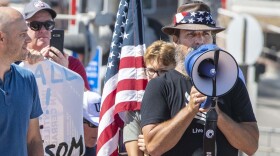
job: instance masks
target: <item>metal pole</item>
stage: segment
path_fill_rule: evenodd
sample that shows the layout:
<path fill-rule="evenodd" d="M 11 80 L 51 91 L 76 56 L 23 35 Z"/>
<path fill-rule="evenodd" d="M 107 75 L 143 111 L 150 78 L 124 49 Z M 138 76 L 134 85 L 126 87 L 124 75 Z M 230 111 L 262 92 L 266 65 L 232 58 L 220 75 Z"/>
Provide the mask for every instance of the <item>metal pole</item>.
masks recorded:
<path fill-rule="evenodd" d="M 246 64 L 245 63 L 246 59 L 246 55 L 247 51 L 246 52 L 247 46 L 246 48 L 247 42 L 246 44 L 247 40 L 247 20 L 248 19 L 244 18 L 244 25 L 243 29 L 244 27 L 243 32 L 243 40 L 242 51 L 243 49 L 242 63 Z"/>

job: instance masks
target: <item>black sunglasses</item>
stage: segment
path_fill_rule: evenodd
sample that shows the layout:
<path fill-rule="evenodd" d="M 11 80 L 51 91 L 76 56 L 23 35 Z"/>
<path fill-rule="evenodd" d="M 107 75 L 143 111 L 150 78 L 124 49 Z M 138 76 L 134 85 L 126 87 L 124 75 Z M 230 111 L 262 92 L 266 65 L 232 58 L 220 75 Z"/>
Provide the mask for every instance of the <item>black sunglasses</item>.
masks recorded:
<path fill-rule="evenodd" d="M 27 22 L 27 26 L 32 30 L 34 31 L 38 31 L 41 30 L 42 26 L 44 26 L 46 30 L 53 30 L 55 26 L 55 22 L 53 21 L 49 21 L 41 22 L 37 21 L 33 21 L 31 22 Z"/>
<path fill-rule="evenodd" d="M 83 123 L 87 124 L 90 128 L 97 128 L 99 127 L 93 124 L 87 120 L 83 118 Z"/>

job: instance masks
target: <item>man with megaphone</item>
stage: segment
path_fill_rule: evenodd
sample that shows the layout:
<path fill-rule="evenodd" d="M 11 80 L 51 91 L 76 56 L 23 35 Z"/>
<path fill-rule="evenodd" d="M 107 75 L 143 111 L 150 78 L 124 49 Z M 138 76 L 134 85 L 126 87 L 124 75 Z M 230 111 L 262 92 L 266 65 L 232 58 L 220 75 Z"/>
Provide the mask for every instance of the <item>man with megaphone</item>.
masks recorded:
<path fill-rule="evenodd" d="M 181 156 L 206 155 L 209 156 L 215 155 L 220 156 L 237 156 L 239 150 L 249 155 L 253 155 L 258 149 L 259 132 L 256 120 L 245 84 L 241 78 L 237 77 L 235 84 L 228 92 L 220 97 L 215 107 L 217 114 L 217 129 L 215 135 L 215 139 L 213 152 L 203 153 L 204 146 L 203 142 L 204 130 L 207 108 L 200 107 L 203 102 L 208 98 L 198 90 L 193 84 L 191 78 L 187 73 L 184 64 L 185 58 L 189 52 L 203 45 L 213 43 L 215 34 L 225 29 L 217 26 L 211 15 L 209 7 L 204 3 L 200 1 L 192 1 L 179 7 L 173 21 L 173 25 L 163 27 L 162 31 L 167 34 L 172 36 L 173 42 L 176 46 L 176 68 L 155 79 L 148 82 L 142 102 L 141 111 L 142 118 L 141 124 L 147 150 L 150 155 Z M 206 134 L 210 138 L 213 134 L 207 131 Z"/>

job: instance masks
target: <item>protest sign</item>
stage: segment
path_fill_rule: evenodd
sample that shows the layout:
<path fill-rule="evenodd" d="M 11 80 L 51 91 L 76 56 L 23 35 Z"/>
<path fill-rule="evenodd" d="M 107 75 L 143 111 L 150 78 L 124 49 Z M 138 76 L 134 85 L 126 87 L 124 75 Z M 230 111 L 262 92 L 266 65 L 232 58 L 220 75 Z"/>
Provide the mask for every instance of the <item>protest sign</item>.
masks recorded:
<path fill-rule="evenodd" d="M 40 131 L 42 136 L 44 148 L 45 155 L 69 155 L 73 156 L 82 155 L 85 150 L 84 140 L 83 125 L 83 111 L 82 113 L 83 104 L 84 82 L 80 75 L 52 61 L 44 60 L 34 65 L 30 65 L 27 63 L 22 63 L 21 65 L 28 69 L 32 71 L 35 76 L 37 82 L 41 104 L 44 113 L 40 116 L 39 120 L 40 126 Z"/>

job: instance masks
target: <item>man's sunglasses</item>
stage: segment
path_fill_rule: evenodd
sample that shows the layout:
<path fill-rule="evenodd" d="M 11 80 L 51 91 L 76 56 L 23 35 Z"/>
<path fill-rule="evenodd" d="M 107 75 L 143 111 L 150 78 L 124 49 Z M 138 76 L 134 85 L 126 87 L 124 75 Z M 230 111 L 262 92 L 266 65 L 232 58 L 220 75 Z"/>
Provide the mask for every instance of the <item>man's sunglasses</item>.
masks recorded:
<path fill-rule="evenodd" d="M 87 124 L 90 128 L 97 128 L 99 127 L 93 124 L 87 120 L 83 118 L 83 123 Z"/>
<path fill-rule="evenodd" d="M 53 21 L 49 21 L 41 22 L 37 21 L 33 21 L 31 22 L 27 22 L 28 27 L 32 30 L 34 31 L 38 31 L 41 30 L 42 26 L 44 26 L 46 30 L 53 30 L 55 26 L 55 22 Z"/>

